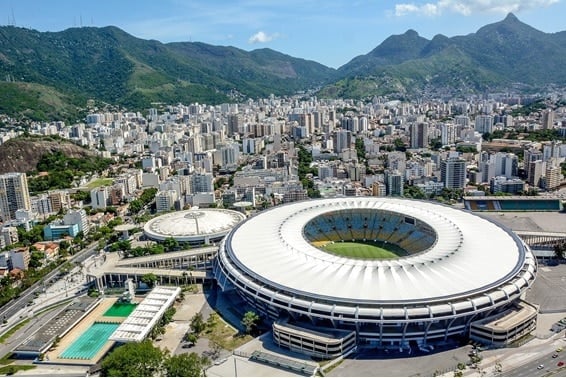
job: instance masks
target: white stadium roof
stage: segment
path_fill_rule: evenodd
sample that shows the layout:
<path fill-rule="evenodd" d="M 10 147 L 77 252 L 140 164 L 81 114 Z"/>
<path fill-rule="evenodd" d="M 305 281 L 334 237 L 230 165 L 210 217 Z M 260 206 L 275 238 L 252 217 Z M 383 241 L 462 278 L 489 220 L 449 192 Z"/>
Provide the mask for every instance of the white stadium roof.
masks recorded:
<path fill-rule="evenodd" d="M 197 209 L 191 210 L 179 211 L 162 215 L 147 222 L 144 227 L 144 232 L 149 238 L 157 240 L 164 240 L 171 237 L 179 241 L 198 241 L 207 238 L 220 238 L 224 236 L 236 225 L 240 222 L 245 219 L 245 215 L 237 211 L 221 209 Z"/>
<path fill-rule="evenodd" d="M 252 277 L 284 291 L 347 302 L 368 303 L 413 303 L 469 297 L 503 286 L 514 278 L 523 267 L 526 256 L 520 240 L 510 231 L 486 219 L 468 212 L 434 203 L 382 197 L 357 197 L 353 198 L 337 198 L 293 203 L 263 212 L 239 225 L 226 240 L 226 250 L 233 263 Z M 436 242 L 426 251 L 395 259 L 382 260 L 356 259 L 333 255 L 315 247 L 304 236 L 303 229 L 306 224 L 316 217 L 333 211 L 363 209 L 392 212 L 414 218 L 429 225 L 436 233 Z"/>

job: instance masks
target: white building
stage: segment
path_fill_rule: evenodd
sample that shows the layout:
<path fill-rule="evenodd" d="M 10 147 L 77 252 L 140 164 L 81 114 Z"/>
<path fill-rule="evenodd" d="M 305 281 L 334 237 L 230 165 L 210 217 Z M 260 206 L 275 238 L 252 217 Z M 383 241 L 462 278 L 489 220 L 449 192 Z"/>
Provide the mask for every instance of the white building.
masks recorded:
<path fill-rule="evenodd" d="M 85 210 L 81 209 L 79 210 L 71 210 L 66 214 L 64 215 L 63 220 L 63 224 L 68 225 L 76 224 L 79 226 L 79 230 L 83 232 L 84 236 L 88 234 L 90 229 Z"/>
<path fill-rule="evenodd" d="M 106 187 L 97 187 L 99 188 L 92 189 L 91 192 L 91 204 L 93 209 L 106 208 L 108 203 L 109 197 L 108 188 Z"/>
<path fill-rule="evenodd" d="M 173 209 L 178 198 L 178 193 L 174 190 L 164 190 L 166 191 L 161 191 L 157 193 L 155 197 L 156 205 L 156 211 L 158 212 L 169 211 Z"/>

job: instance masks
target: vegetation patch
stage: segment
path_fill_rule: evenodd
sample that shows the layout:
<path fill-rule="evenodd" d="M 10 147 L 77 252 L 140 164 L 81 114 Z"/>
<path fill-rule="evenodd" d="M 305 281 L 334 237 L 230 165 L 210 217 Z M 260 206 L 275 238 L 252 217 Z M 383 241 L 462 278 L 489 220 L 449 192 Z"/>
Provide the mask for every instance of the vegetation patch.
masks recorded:
<path fill-rule="evenodd" d="M 3 375 L 13 375 L 19 371 L 23 371 L 30 370 L 36 368 L 36 366 L 34 365 L 10 365 L 6 366 L 0 367 L 0 374 Z"/>
<path fill-rule="evenodd" d="M 206 322 L 206 327 L 202 335 L 212 342 L 227 350 L 233 350 L 250 341 L 254 338 L 250 335 L 244 335 L 240 333 L 220 318 L 217 314 L 213 314 Z"/>
<path fill-rule="evenodd" d="M 320 247 L 323 250 L 330 253 L 344 257 L 362 259 L 392 259 L 407 255 L 407 252 L 396 246 L 391 244 L 387 244 L 383 242 L 365 241 L 354 241 L 352 242 L 330 242 Z"/>
<path fill-rule="evenodd" d="M 98 187 L 109 186 L 112 184 L 113 180 L 113 178 L 99 178 L 89 182 L 87 185 L 88 189 L 93 189 Z"/>
<path fill-rule="evenodd" d="M 8 339 L 16 332 L 30 322 L 31 319 L 27 319 L 17 324 L 8 331 L 3 335 L 0 338 L 0 343 L 4 344 L 6 341 Z"/>

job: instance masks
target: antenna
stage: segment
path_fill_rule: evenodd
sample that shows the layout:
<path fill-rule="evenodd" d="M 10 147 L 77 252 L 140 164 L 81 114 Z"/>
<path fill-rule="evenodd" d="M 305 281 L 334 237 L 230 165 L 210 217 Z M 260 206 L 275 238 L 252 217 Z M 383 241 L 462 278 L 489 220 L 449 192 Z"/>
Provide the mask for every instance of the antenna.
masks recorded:
<path fill-rule="evenodd" d="M 82 29 L 83 24 L 82 23 L 82 13 L 80 16 L 80 26 Z"/>
<path fill-rule="evenodd" d="M 13 26 L 16 26 L 16 24 L 14 12 L 13 7 L 11 7 L 12 20 Z"/>

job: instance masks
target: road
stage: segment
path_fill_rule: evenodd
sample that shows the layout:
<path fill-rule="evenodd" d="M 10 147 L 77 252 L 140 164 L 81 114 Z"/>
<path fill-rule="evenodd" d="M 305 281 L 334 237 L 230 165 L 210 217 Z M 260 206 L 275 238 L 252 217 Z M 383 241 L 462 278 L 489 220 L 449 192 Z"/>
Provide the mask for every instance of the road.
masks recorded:
<path fill-rule="evenodd" d="M 20 294 L 20 296 L 8 303 L 0 309 L 0 319 L 7 320 L 11 318 L 35 299 L 35 292 L 45 283 L 47 283 L 56 277 L 59 273 L 61 269 L 61 265 L 48 274 L 41 280 L 37 282 Z M 98 242 L 94 242 L 70 258 L 68 261 L 73 264 L 77 263 L 81 263 L 89 257 L 93 255 L 97 252 Z"/>
<path fill-rule="evenodd" d="M 537 358 L 520 367 L 508 371 L 504 371 L 502 376 L 523 377 L 551 376 L 553 372 L 564 369 L 557 366 L 558 362 L 562 361 L 566 363 L 566 352 L 562 351 L 557 353 L 552 348 L 549 352 L 548 348 L 543 352 L 539 353 Z M 557 358 L 551 358 L 554 353 L 558 354 Z M 539 370 L 538 366 L 542 365 L 545 367 Z"/>
<path fill-rule="evenodd" d="M 0 344 L 0 356 L 5 356 L 9 353 L 15 348 L 19 345 L 26 340 L 26 338 L 33 334 L 48 321 L 52 318 L 60 311 L 60 307 L 57 307 L 33 318 L 33 320 L 27 323 L 25 326 L 18 330 L 5 341 L 4 343 Z"/>

